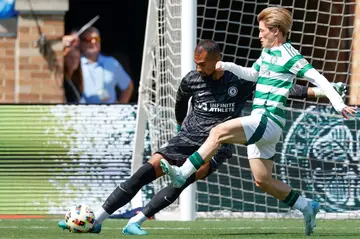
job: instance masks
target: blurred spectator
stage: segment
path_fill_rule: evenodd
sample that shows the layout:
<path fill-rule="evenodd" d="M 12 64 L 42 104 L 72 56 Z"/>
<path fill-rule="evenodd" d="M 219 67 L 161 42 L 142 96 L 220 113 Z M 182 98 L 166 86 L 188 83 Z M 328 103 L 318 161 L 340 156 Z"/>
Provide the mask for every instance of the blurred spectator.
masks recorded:
<path fill-rule="evenodd" d="M 80 61 L 79 38 L 73 31 L 70 35 L 65 35 L 62 40 L 64 48 L 64 86 L 66 101 L 68 103 L 78 103 L 81 99 L 83 88 L 83 82 L 82 71 Z"/>
<path fill-rule="evenodd" d="M 120 64 L 121 64 L 124 69 L 128 74 L 131 78 L 133 73 L 130 65 L 130 60 L 127 55 L 124 54 L 118 51 L 111 54 Z"/>
<path fill-rule="evenodd" d="M 132 69 L 131 70 L 130 63 L 130 59 L 124 54 L 120 52 L 115 52 L 110 56 L 113 56 L 121 65 L 130 77 L 132 80 L 133 76 Z M 121 91 L 117 85 L 115 88 L 116 89 L 116 93 L 117 95 L 121 95 Z M 134 93 L 131 97 L 130 102 L 133 97 L 134 97 Z M 134 86 L 135 88 L 135 85 Z"/>
<path fill-rule="evenodd" d="M 62 41 L 62 43 L 65 49 L 68 48 L 75 48 L 79 50 L 79 42 L 80 44 L 79 37 L 77 35 L 75 30 L 74 30 L 68 35 L 63 36 Z"/>
<path fill-rule="evenodd" d="M 80 37 L 80 48 L 82 55 L 81 60 L 81 64 L 83 76 L 83 93 L 81 103 L 93 103 L 97 104 L 104 103 L 128 103 L 133 91 L 133 82 L 120 63 L 114 58 L 109 56 L 105 56 L 100 53 L 101 48 L 100 44 L 101 40 L 99 31 L 94 27 L 89 27 Z M 119 97 L 117 96 L 115 88 L 117 85 L 121 92 Z"/>

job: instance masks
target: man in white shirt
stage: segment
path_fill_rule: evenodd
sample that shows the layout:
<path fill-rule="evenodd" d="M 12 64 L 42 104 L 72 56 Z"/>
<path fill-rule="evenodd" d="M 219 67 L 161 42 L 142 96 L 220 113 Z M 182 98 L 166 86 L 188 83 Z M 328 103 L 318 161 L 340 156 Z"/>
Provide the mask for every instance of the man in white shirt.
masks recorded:
<path fill-rule="evenodd" d="M 99 31 L 94 27 L 89 27 L 80 37 L 80 48 L 82 55 L 81 60 L 81 64 L 83 76 L 83 82 L 84 88 L 82 96 L 81 103 L 105 104 L 122 103 L 128 103 L 133 91 L 133 83 L 129 76 L 119 62 L 114 58 L 109 56 L 105 56 L 100 53 L 101 49 L 101 45 L 100 44 L 101 40 Z M 121 95 L 118 97 L 116 93 L 116 85 L 121 91 Z"/>

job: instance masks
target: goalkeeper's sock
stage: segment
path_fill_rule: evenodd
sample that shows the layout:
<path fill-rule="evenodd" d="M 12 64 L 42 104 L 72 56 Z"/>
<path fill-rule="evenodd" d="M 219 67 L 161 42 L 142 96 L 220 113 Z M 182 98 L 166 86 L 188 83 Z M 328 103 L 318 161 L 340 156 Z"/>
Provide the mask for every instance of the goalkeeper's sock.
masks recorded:
<path fill-rule="evenodd" d="M 297 209 L 301 211 L 307 206 L 308 202 L 309 201 L 305 198 L 301 196 L 296 192 L 293 190 L 291 190 L 288 196 L 282 202 L 289 206 L 289 207 Z"/>
<path fill-rule="evenodd" d="M 134 216 L 129 220 L 128 224 L 133 223 L 138 223 L 140 225 L 149 218 L 145 216 L 143 212 L 139 212 L 138 214 Z"/>
<path fill-rule="evenodd" d="M 148 218 L 152 217 L 153 216 L 157 213 L 171 204 L 176 200 L 184 189 L 191 184 L 196 181 L 196 179 L 195 174 L 192 174 L 187 180 L 183 186 L 179 188 L 175 188 L 174 186 L 170 184 L 164 188 L 154 195 L 150 202 L 146 205 L 142 211 L 144 215 Z"/>
<path fill-rule="evenodd" d="M 96 224 L 102 224 L 103 221 L 107 219 L 110 215 L 111 214 L 109 214 L 105 211 L 103 207 L 101 207 L 94 213 L 95 215 L 95 220 Z"/>
<path fill-rule="evenodd" d="M 191 155 L 190 156 L 181 167 L 181 170 L 184 176 L 187 178 L 189 177 L 199 169 L 205 162 L 198 152 L 197 151 Z"/>
<path fill-rule="evenodd" d="M 109 196 L 104 203 L 102 207 L 110 215 L 116 211 L 116 210 L 125 205 L 130 201 L 143 186 L 148 184 L 156 179 L 156 172 L 152 164 L 146 163 L 138 169 L 138 171 L 133 174 L 130 179 L 127 180 L 117 187 L 115 189 Z"/>

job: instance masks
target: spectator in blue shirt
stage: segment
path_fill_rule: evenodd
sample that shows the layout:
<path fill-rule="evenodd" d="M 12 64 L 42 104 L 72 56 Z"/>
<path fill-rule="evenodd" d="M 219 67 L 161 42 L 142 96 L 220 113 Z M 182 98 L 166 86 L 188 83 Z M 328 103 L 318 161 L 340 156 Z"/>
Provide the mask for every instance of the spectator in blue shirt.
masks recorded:
<path fill-rule="evenodd" d="M 133 90 L 133 82 L 120 63 L 114 58 L 109 56 L 105 56 L 100 53 L 101 49 L 100 42 L 101 40 L 99 31 L 94 27 L 89 27 L 80 37 L 80 48 L 82 55 L 81 60 L 81 64 L 83 76 L 83 91 L 81 103 L 107 104 L 120 103 L 128 103 L 131 97 Z M 116 85 L 121 91 L 119 98 L 116 93 Z"/>

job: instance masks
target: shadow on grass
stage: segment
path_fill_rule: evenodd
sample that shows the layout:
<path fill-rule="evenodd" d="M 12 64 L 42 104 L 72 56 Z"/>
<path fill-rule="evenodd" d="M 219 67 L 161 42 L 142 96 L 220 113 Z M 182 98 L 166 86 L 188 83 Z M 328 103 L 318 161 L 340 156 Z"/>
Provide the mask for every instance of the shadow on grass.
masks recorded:
<path fill-rule="evenodd" d="M 298 232 L 234 232 L 230 233 L 220 233 L 216 235 L 223 236 L 248 236 L 261 235 L 265 236 L 275 235 L 300 236 L 304 236 L 305 238 L 305 235 Z M 356 236 L 360 238 L 360 237 L 359 233 L 351 232 L 344 234 L 319 233 L 315 233 L 310 235 L 313 237 L 325 237 L 330 238 L 328 237 L 335 238 L 341 238 L 356 237 Z"/>

